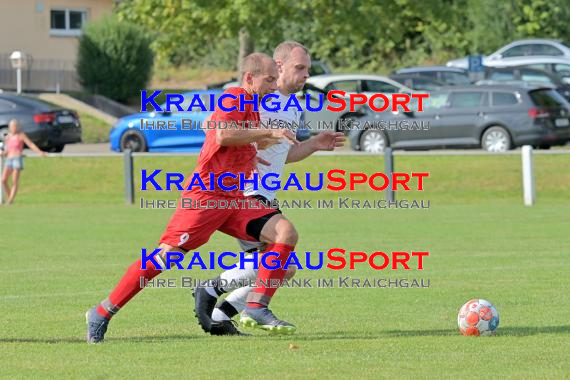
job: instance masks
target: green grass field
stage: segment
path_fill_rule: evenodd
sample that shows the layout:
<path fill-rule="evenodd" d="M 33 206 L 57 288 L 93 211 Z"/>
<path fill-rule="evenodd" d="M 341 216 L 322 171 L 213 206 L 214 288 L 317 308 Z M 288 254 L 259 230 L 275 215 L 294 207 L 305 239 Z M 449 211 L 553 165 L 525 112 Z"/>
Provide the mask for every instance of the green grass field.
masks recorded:
<path fill-rule="evenodd" d="M 538 194 L 536 207 L 523 207 L 519 156 L 474 156 L 454 157 L 416 156 L 396 157 L 396 171 L 430 171 L 424 192 L 397 193 L 398 199 L 430 199 L 430 210 L 284 210 L 300 231 L 299 251 L 317 251 L 337 247 L 364 252 L 430 250 L 424 270 L 375 271 L 361 264 L 356 270 L 298 271 L 298 278 L 351 278 L 430 279 L 430 289 L 281 288 L 271 306 L 275 313 L 299 326 L 296 335 L 285 337 L 268 336 L 256 331 L 252 337 L 213 337 L 203 334 L 193 315 L 193 301 L 188 289 L 146 289 L 124 308 L 111 323 L 104 345 L 85 345 L 84 311 L 104 298 L 144 247 L 153 249 L 171 214 L 172 210 L 144 210 L 124 204 L 121 157 L 27 159 L 20 194 L 14 207 L 0 207 L 0 305 L 3 324 L 0 336 L 1 377 L 114 378 L 363 378 L 570 378 L 570 323 L 569 270 L 570 191 L 569 156 L 535 156 Z M 496 336 L 484 338 L 462 337 L 456 329 L 457 309 L 470 298 L 485 298 L 496 304 L 502 319 Z M 383 160 L 371 156 L 347 157 L 315 157 L 289 167 L 298 173 L 323 171 L 333 168 L 370 173 L 383 170 Z M 135 169 L 160 169 L 189 173 L 194 166 L 195 157 L 140 157 L 135 159 Z M 384 196 L 360 187 L 356 192 L 281 192 L 280 199 L 334 199 L 340 196 L 377 200 Z M 232 238 L 217 233 L 200 251 L 238 250 Z M 162 276 L 178 279 L 183 276 L 211 278 L 219 271 L 172 271 Z M 176 199 L 177 192 L 137 192 L 137 197 Z"/>

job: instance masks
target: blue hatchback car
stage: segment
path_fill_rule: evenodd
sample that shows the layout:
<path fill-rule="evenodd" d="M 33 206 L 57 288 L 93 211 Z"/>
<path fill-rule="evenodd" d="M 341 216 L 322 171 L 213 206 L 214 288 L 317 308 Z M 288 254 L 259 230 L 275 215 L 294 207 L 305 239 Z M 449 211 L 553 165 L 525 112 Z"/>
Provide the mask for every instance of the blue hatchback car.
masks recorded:
<path fill-rule="evenodd" d="M 135 152 L 199 152 L 205 140 L 205 130 L 195 128 L 191 129 L 182 129 L 182 119 L 190 119 L 194 122 L 203 122 L 211 113 L 198 110 L 191 112 L 143 112 L 126 116 L 118 120 L 110 132 L 110 138 L 111 150 L 120 152 L 128 148 Z M 191 91 L 183 94 L 185 101 L 181 104 L 181 108 L 188 109 L 194 95 L 198 94 L 208 110 L 210 94 L 215 94 L 215 101 L 224 91 L 219 89 Z M 164 126 L 170 124 L 172 129 L 141 129 L 141 120 L 145 120 L 148 125 L 152 121 L 156 127 L 162 121 Z M 165 109 L 164 103 L 160 108 Z"/>
<path fill-rule="evenodd" d="M 189 126 L 182 130 L 182 119 L 191 119 L 193 123 L 202 122 L 212 113 L 199 111 L 189 112 L 146 112 L 129 115 L 118 120 L 110 132 L 110 144 L 113 151 L 121 152 L 128 148 L 134 152 L 199 152 L 205 140 L 205 130 Z M 189 92 L 183 94 L 185 100 L 181 105 L 181 109 L 188 109 L 195 94 L 199 95 L 206 109 L 209 109 L 210 94 L 213 94 L 216 102 L 219 96 L 223 93 L 223 89 L 209 89 Z M 302 141 L 310 137 L 310 130 L 301 127 L 297 132 L 297 139 Z M 151 122 L 155 125 L 154 129 L 141 129 L 141 119 L 149 126 Z M 156 129 L 159 123 L 164 124 L 164 129 Z M 171 129 L 165 128 L 170 123 Z M 160 108 L 165 109 L 165 103 Z M 190 124 L 186 120 L 186 125 Z"/>

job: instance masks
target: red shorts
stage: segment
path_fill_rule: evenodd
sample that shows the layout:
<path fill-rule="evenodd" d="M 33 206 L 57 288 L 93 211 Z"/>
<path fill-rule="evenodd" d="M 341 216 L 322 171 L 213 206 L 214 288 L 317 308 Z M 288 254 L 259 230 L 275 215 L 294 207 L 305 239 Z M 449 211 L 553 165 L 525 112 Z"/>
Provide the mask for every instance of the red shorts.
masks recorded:
<path fill-rule="evenodd" d="M 194 201 L 199 201 L 204 204 L 208 201 L 227 201 L 228 205 L 234 200 L 238 202 L 246 201 L 245 207 L 240 202 L 238 208 L 181 208 L 181 202 L 170 220 L 159 242 L 175 247 L 179 247 L 186 251 L 192 250 L 204 245 L 215 231 L 219 231 L 239 239 L 255 241 L 259 238 L 249 235 L 247 231 L 248 222 L 273 214 L 278 214 L 279 211 L 265 206 L 257 200 L 245 196 L 236 198 L 221 197 L 209 194 L 192 193 L 189 197 L 187 194 L 184 198 L 190 198 Z"/>

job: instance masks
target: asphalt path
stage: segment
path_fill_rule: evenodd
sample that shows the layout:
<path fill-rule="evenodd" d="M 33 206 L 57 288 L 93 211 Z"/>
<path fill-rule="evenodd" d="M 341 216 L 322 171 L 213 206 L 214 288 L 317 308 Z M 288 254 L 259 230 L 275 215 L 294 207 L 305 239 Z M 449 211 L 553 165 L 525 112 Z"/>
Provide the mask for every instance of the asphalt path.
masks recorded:
<path fill-rule="evenodd" d="M 55 156 L 67 156 L 71 157 L 86 156 L 117 156 L 122 154 L 110 150 L 109 143 L 102 143 L 98 144 L 71 144 L 67 145 L 62 153 L 58 154 L 49 154 Z M 520 148 L 504 153 L 489 153 L 479 149 L 467 149 L 463 150 L 455 149 L 419 150 L 408 151 L 406 150 L 395 150 L 393 155 L 427 155 L 431 156 L 436 155 L 460 155 L 464 156 L 473 155 L 488 155 L 492 154 L 503 155 L 520 155 L 521 149 Z M 316 155 L 321 155 L 374 156 L 374 154 L 354 151 L 347 145 L 341 149 L 331 152 L 317 152 Z M 534 153 L 539 154 L 570 154 L 570 144 L 563 147 L 554 147 L 549 150 L 534 149 Z M 176 153 L 138 153 L 135 155 L 145 155 L 149 156 L 154 155 L 195 155 L 198 153 Z M 26 151 L 26 155 L 33 156 L 36 154 L 30 151 Z"/>

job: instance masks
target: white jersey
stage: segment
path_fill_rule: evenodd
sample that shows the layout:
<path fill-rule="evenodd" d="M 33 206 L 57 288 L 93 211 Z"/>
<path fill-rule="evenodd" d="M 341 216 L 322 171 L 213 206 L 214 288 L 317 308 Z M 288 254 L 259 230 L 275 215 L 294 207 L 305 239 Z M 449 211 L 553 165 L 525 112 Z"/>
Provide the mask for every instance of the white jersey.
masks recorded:
<path fill-rule="evenodd" d="M 276 195 L 277 190 L 269 190 L 264 188 L 261 184 L 261 178 L 268 173 L 276 173 L 281 179 L 288 154 L 291 145 L 286 141 L 282 140 L 281 142 L 270 147 L 264 150 L 259 150 L 257 155 L 271 164 L 267 166 L 259 164 L 257 167 L 259 174 L 259 179 L 258 190 L 254 190 L 252 184 L 246 184 L 244 194 L 247 196 L 260 195 L 269 200 L 274 200 Z M 288 126 L 295 134 L 301 117 L 301 112 L 295 107 L 290 107 L 286 112 L 283 109 L 290 97 L 282 95 L 278 90 L 275 94 L 280 97 L 274 101 L 280 102 L 280 110 L 276 111 L 269 111 L 261 107 L 260 112 L 260 118 L 263 123 L 271 123 L 277 120 L 279 125 Z M 269 180 L 276 180 L 270 177 Z"/>

